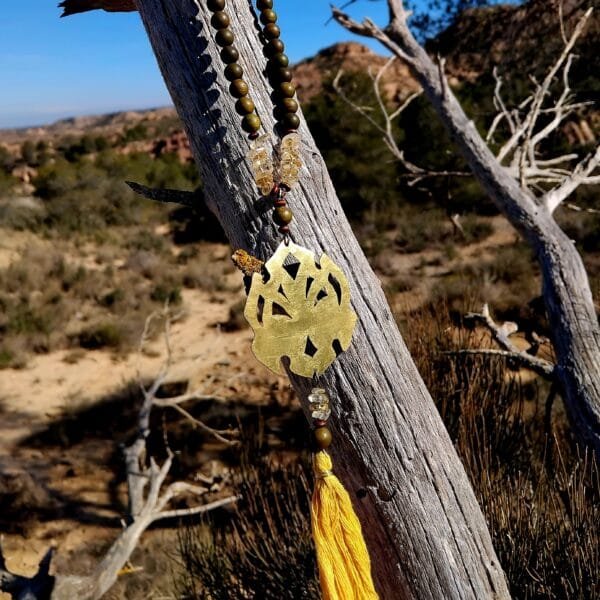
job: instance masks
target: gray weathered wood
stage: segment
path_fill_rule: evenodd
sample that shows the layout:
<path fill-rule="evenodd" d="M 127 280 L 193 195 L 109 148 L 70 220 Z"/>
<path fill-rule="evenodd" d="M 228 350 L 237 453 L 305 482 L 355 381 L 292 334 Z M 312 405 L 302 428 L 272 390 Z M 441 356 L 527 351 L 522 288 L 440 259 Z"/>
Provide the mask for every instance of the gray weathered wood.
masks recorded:
<path fill-rule="evenodd" d="M 414 38 L 408 26 L 408 15 L 402 0 L 388 0 L 390 11 L 390 24 L 384 31 L 369 21 L 359 25 L 334 8 L 334 16 L 343 26 L 356 33 L 376 38 L 398 57 L 405 61 L 421 84 L 426 95 L 475 175 L 501 212 L 520 233 L 534 251 L 542 271 L 543 295 L 551 328 L 551 336 L 557 359 L 556 372 L 562 387 L 566 409 L 576 435 L 600 456 L 600 328 L 586 271 L 582 260 L 574 244 L 557 224 L 552 215 L 555 206 L 548 199 L 554 192 L 538 200 L 527 189 L 522 188 L 494 156 L 472 122 L 466 115 L 446 81 L 440 66 L 436 65 Z"/>
<path fill-rule="evenodd" d="M 294 213 L 293 234 L 295 241 L 318 252 L 327 252 L 348 274 L 359 321 L 352 346 L 319 381 L 335 397 L 333 418 L 335 467 L 351 494 L 364 527 L 378 589 L 383 599 L 408 599 L 509 598 L 504 576 L 493 549 L 487 526 L 464 471 L 441 420 L 401 338 L 381 288 L 345 218 L 321 156 L 303 120 L 301 130 L 305 165 L 299 185 L 288 195 Z M 210 14 L 200 0 L 138 0 L 138 6 L 171 96 L 184 123 L 204 183 L 207 202 L 222 224 L 234 249 L 240 247 L 265 260 L 278 244 L 267 204 L 259 200 L 245 156 L 249 143 L 240 129 L 209 23 Z M 229 0 L 227 8 L 251 94 L 268 132 L 272 130 L 273 119 L 255 16 L 248 0 Z M 312 382 L 293 377 L 294 386 L 304 400 Z M 357 490 L 366 490 L 366 497 L 358 498 Z"/>

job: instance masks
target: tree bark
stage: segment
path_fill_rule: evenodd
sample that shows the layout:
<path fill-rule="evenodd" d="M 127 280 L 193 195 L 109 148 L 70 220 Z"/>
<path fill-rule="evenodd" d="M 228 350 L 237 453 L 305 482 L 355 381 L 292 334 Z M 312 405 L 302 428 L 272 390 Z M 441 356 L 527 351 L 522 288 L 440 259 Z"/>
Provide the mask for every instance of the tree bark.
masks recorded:
<path fill-rule="evenodd" d="M 303 120 L 301 127 L 303 167 L 300 183 L 287 197 L 294 212 L 293 239 L 317 253 L 326 252 L 347 274 L 359 320 L 351 348 L 317 381 L 332 394 L 335 468 L 353 498 L 371 554 L 376 585 L 383 599 L 408 599 L 509 598 L 507 587 L 484 519 L 466 475 L 441 420 L 401 338 L 379 282 L 369 266 L 345 217 L 321 156 Z M 267 204 L 260 202 L 245 155 L 249 144 L 239 125 L 209 22 L 210 14 L 201 0 L 137 0 L 138 7 L 174 103 L 184 123 L 204 185 L 206 202 L 222 224 L 233 248 L 242 248 L 265 261 L 279 244 Z M 256 17 L 248 0 L 230 0 L 227 7 L 250 93 L 267 131 L 273 131 L 272 107 L 264 71 L 266 64 L 259 41 Z M 306 394 L 314 382 L 293 376 L 292 381 L 306 408 Z"/>

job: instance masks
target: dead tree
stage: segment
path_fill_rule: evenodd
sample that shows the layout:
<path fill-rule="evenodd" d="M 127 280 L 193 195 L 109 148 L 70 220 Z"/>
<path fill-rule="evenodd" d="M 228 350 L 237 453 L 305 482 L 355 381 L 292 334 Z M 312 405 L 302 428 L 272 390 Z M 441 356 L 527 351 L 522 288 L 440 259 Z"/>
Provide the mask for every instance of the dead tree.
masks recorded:
<path fill-rule="evenodd" d="M 338 454 L 337 471 L 354 497 L 373 560 L 375 578 L 382 597 L 416 599 L 505 598 L 509 596 L 504 576 L 493 549 L 487 526 L 464 471 L 441 420 L 401 338 L 381 288 L 345 218 L 321 156 L 304 122 L 300 125 L 305 165 L 299 186 L 289 195 L 297 216 L 293 238 L 316 252 L 325 251 L 347 272 L 353 294 L 353 306 L 360 319 L 352 346 L 318 382 L 334 394 L 335 415 L 332 420 Z M 205 201 L 220 221 L 234 249 L 239 247 L 264 260 L 270 256 L 278 244 L 266 202 L 260 202 L 245 155 L 249 147 L 228 92 L 217 48 L 212 40 L 209 11 L 202 0 L 138 0 L 137 4 L 164 77 L 189 138 L 204 185 Z M 246 78 L 252 89 L 252 96 L 267 131 L 273 130 L 272 105 L 265 75 L 266 59 L 262 56 L 257 19 L 248 0 L 229 0 L 227 7 Z M 291 380 L 303 401 L 314 382 L 295 377 Z"/>
<path fill-rule="evenodd" d="M 207 512 L 236 502 L 239 498 L 231 495 L 203 503 L 198 501 L 208 493 L 217 491 L 222 487 L 211 478 L 198 476 L 201 485 L 178 481 L 166 484 L 174 456 L 167 444 L 167 458 L 160 466 L 151 455 L 147 444 L 150 431 L 150 419 L 153 408 L 160 407 L 177 409 L 196 426 L 200 427 L 223 442 L 233 443 L 230 436 L 231 431 L 217 431 L 195 419 L 181 407 L 181 403 L 199 398 L 199 391 L 172 398 L 157 398 L 157 393 L 167 377 L 171 366 L 171 354 L 169 340 L 169 328 L 172 319 L 166 308 L 164 313 L 152 315 L 148 318 L 140 346 L 140 352 L 146 340 L 149 326 L 156 317 L 164 318 L 164 334 L 166 350 L 166 358 L 162 370 L 147 389 L 140 379 L 140 383 L 143 399 L 138 415 L 136 436 L 132 443 L 123 449 L 127 476 L 128 510 L 123 529 L 102 559 L 88 576 L 75 576 L 62 574 L 50 575 L 50 569 L 54 548 L 50 549 L 40 563 L 37 573 L 32 577 L 24 577 L 8 571 L 0 543 L 0 590 L 9 594 L 15 600 L 99 600 L 114 584 L 136 548 L 143 533 L 153 524 L 162 520 L 180 518 Z M 172 503 L 186 497 L 197 498 L 196 504 L 188 508 L 168 508 Z"/>
<path fill-rule="evenodd" d="M 536 147 L 574 108 L 569 102 L 568 75 L 570 51 L 591 12 L 591 8 L 569 39 L 565 39 L 565 49 L 545 79 L 538 86 L 530 100 L 521 110 L 528 108 L 523 117 L 504 108 L 500 94 L 500 78 L 496 90 L 496 100 L 500 113 L 499 118 L 507 121 L 512 134 L 496 158 L 464 111 L 452 91 L 443 72 L 443 62 L 435 63 L 413 37 L 408 24 L 409 14 L 401 0 L 388 0 L 390 24 L 382 29 L 369 20 L 358 23 L 339 10 L 334 8 L 334 16 L 339 23 L 352 32 L 378 40 L 397 57 L 407 63 L 476 177 L 502 213 L 531 246 L 541 267 L 544 298 L 557 360 L 555 372 L 562 388 L 565 405 L 576 436 L 600 453 L 600 329 L 584 264 L 573 243 L 554 220 L 553 213 L 582 183 L 596 183 L 599 179 L 595 171 L 600 161 L 600 147 L 568 169 L 564 166 L 575 157 L 568 155 L 546 162 L 538 158 Z M 547 114 L 552 117 L 542 129 L 536 128 L 552 80 L 562 67 L 565 85 L 563 94 Z M 540 183 L 550 184 L 555 187 L 540 193 Z"/>

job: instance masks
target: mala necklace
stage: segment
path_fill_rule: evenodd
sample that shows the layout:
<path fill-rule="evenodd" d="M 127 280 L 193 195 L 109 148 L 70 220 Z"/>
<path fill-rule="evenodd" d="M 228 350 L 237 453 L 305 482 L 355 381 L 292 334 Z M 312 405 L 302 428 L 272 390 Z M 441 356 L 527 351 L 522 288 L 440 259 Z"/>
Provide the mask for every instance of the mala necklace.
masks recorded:
<path fill-rule="evenodd" d="M 212 12 L 211 24 L 216 31 L 215 41 L 221 48 L 220 56 L 225 65 L 224 76 L 230 82 L 229 92 L 236 99 L 235 110 L 242 117 L 241 126 L 251 140 L 248 156 L 259 192 L 273 201 L 273 219 L 283 240 L 273 255 L 264 263 L 242 250 L 237 250 L 232 259 L 247 275 L 248 295 L 244 314 L 254 332 L 253 351 L 258 360 L 274 372 L 283 373 L 282 359 L 286 357 L 288 371 L 307 378 L 322 374 L 350 345 L 357 318 L 351 306 L 349 285 L 343 271 L 324 253 L 318 260 L 313 252 L 292 242 L 289 236 L 293 214 L 284 198 L 297 182 L 301 168 L 298 103 L 295 99 L 295 88 L 273 6 L 273 0 L 257 0 L 265 56 L 268 60 L 266 74 L 273 91 L 274 115 L 277 121 L 276 130 L 282 132 L 277 161 L 273 161 L 271 142 L 268 135 L 259 135 L 261 123 L 238 61 L 239 57 L 224 0 L 206 0 L 208 9 Z M 316 549 L 323 600 L 376 600 L 378 596 L 373 586 L 369 557 L 349 495 L 332 471 L 332 461 L 326 450 L 333 441 L 327 422 L 331 414 L 329 395 L 323 388 L 313 388 L 308 397 L 313 422 L 315 485 L 311 506 L 312 528 Z"/>

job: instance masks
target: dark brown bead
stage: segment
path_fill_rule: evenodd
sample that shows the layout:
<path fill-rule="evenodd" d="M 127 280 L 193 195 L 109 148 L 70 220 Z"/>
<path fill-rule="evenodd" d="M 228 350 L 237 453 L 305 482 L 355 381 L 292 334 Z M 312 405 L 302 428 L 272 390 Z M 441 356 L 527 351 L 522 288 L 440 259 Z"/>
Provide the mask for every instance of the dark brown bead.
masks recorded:
<path fill-rule="evenodd" d="M 298 111 L 299 107 L 298 103 L 295 99 L 291 98 L 283 98 L 281 101 L 282 108 L 288 113 L 295 113 Z"/>
<path fill-rule="evenodd" d="M 325 420 L 315 419 L 313 422 L 314 426 L 317 428 L 324 427 L 327 425 L 327 421 Z"/>
<path fill-rule="evenodd" d="M 300 125 L 300 120 L 298 116 L 293 113 L 286 113 L 281 121 L 282 125 L 288 130 L 293 130 L 297 129 Z"/>
<path fill-rule="evenodd" d="M 280 29 L 277 25 L 273 23 L 268 23 L 264 28 L 264 34 L 267 39 L 274 39 L 279 38 L 281 33 Z"/>
<path fill-rule="evenodd" d="M 229 27 L 230 23 L 230 19 L 228 15 L 223 11 L 218 11 L 212 16 L 211 21 L 211 25 L 216 29 L 223 29 Z"/>
<path fill-rule="evenodd" d="M 277 20 L 277 15 L 274 11 L 270 9 L 266 9 L 261 12 L 260 16 L 260 20 L 263 25 L 266 25 L 270 23 L 275 23 Z"/>
<path fill-rule="evenodd" d="M 256 4 L 258 9 L 261 10 L 272 9 L 273 5 L 273 0 L 257 0 Z"/>
<path fill-rule="evenodd" d="M 277 54 L 282 53 L 284 49 L 284 45 L 282 41 L 278 39 L 273 39 L 266 44 L 264 48 L 264 52 L 267 57 L 271 57 Z"/>
<path fill-rule="evenodd" d="M 274 54 L 269 60 L 269 64 L 274 67 L 287 67 L 289 64 L 289 59 L 285 54 L 281 53 Z"/>
<path fill-rule="evenodd" d="M 225 0 L 207 0 L 207 6 L 210 11 L 214 12 L 221 11 L 224 9 L 225 5 Z"/>
<path fill-rule="evenodd" d="M 295 94 L 295 87 L 293 83 L 289 82 L 282 82 L 278 87 L 280 94 L 285 98 L 292 98 Z"/>
<path fill-rule="evenodd" d="M 242 123 L 242 129 L 249 133 L 253 133 L 257 132 L 260 128 L 261 124 L 260 118 L 254 113 L 244 116 Z"/>
<path fill-rule="evenodd" d="M 278 231 L 282 234 L 286 235 L 290 233 L 290 227 L 286 225 L 284 226 L 279 227 Z"/>
<path fill-rule="evenodd" d="M 231 46 L 234 41 L 234 36 L 233 32 L 229 29 L 222 29 L 217 32 L 215 38 L 217 44 L 222 47 Z"/>
<path fill-rule="evenodd" d="M 292 73 L 291 69 L 287 68 L 278 68 L 275 72 L 275 74 L 278 80 L 282 82 L 288 82 L 292 81 L 293 74 Z"/>
<path fill-rule="evenodd" d="M 322 450 L 326 449 L 331 445 L 332 441 L 332 435 L 330 430 L 326 427 L 319 427 L 314 430 L 314 436 L 315 442 L 318 448 Z"/>
<path fill-rule="evenodd" d="M 241 67 L 238 63 L 233 63 L 228 65 L 225 69 L 224 73 L 227 80 L 232 81 L 236 79 L 241 79 L 243 75 L 243 71 Z"/>
<path fill-rule="evenodd" d="M 242 98 L 248 94 L 248 86 L 246 82 L 242 79 L 238 79 L 233 81 L 232 81 L 230 85 L 229 90 L 232 96 L 236 98 Z"/>
<path fill-rule="evenodd" d="M 276 224 L 280 226 L 284 226 L 289 224 L 293 218 L 293 214 L 291 210 L 286 206 L 280 206 L 275 209 L 273 213 L 273 219 Z"/>
<path fill-rule="evenodd" d="M 255 109 L 254 102 L 247 96 L 245 96 L 240 98 L 240 99 L 236 101 L 235 108 L 237 113 L 243 116 L 244 115 L 253 113 Z"/>
<path fill-rule="evenodd" d="M 274 201 L 274 203 L 273 203 L 275 208 L 284 207 L 288 204 L 287 203 L 286 200 L 281 198 Z"/>
<path fill-rule="evenodd" d="M 231 64 L 237 62 L 239 58 L 239 53 L 234 46 L 229 46 L 222 49 L 220 54 L 221 58 L 225 64 Z"/>
<path fill-rule="evenodd" d="M 259 133 L 257 132 L 253 132 L 248 135 L 248 137 L 250 140 L 254 140 L 258 138 L 259 137 Z"/>

